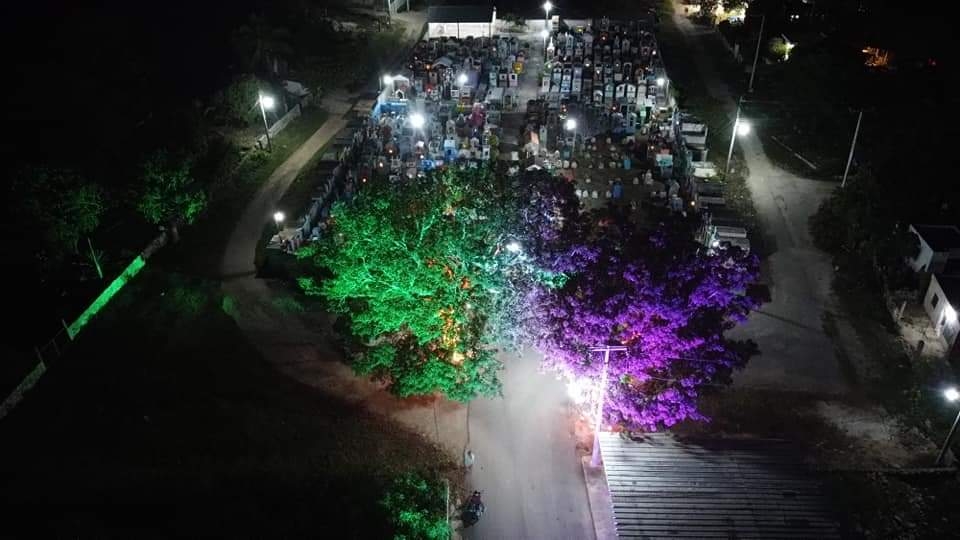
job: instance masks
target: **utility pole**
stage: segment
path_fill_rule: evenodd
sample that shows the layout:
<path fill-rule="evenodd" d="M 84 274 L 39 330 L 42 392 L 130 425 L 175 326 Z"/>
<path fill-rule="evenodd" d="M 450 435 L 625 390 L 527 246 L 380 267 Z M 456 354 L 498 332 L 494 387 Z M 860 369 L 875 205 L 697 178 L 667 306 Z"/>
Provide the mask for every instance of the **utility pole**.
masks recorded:
<path fill-rule="evenodd" d="M 761 47 L 763 31 L 765 22 L 765 15 L 762 15 L 761 22 L 753 64 L 749 81 L 748 89 L 748 93 L 753 93 L 753 87 L 754 79 L 757 67 L 760 47 Z"/>
<path fill-rule="evenodd" d="M 604 346 L 591 347 L 591 352 L 603 352 L 604 356 L 600 387 L 600 395 L 596 413 L 595 424 L 595 437 L 592 451 L 591 462 L 592 467 L 599 467 L 600 463 L 600 447 L 599 434 L 601 429 L 607 382 L 607 376 L 609 360 L 611 351 L 622 352 L 626 351 L 628 347 L 622 346 L 614 346 L 606 345 Z"/>
<path fill-rule="evenodd" d="M 939 453 L 935 463 L 936 466 L 941 466 L 945 457 L 946 453 L 950 446 L 958 426 L 960 423 L 960 411 L 958 414 L 947 436 Z"/>
<path fill-rule="evenodd" d="M 856 142 L 857 140 L 863 114 L 862 108 L 859 113 L 855 131 L 853 136 L 847 161 L 841 185 L 842 189 L 845 185 L 854 154 Z"/>

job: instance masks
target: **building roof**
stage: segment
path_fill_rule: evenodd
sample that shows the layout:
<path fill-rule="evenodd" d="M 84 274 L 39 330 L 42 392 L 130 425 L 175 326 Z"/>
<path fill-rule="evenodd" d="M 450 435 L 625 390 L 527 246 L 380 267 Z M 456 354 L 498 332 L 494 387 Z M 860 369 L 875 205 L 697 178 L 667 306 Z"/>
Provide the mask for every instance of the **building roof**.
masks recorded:
<path fill-rule="evenodd" d="M 914 224 L 912 226 L 919 236 L 936 252 L 943 252 L 960 248 L 960 230 L 956 226 L 948 225 L 922 225 Z"/>
<path fill-rule="evenodd" d="M 493 8 L 491 6 L 465 5 L 463 6 L 439 6 L 429 7 L 428 12 L 428 22 L 443 23 L 480 23 L 484 22 L 488 23 L 492 21 Z"/>
<path fill-rule="evenodd" d="M 829 504 L 818 479 L 806 466 L 790 444 L 776 440 L 680 439 L 665 433 L 643 435 L 643 440 L 635 441 L 615 433 L 601 433 L 600 442 L 605 473 L 611 498 L 615 526 L 618 538 L 816 538 L 821 539 L 840 538 L 838 528 L 832 517 Z"/>
<path fill-rule="evenodd" d="M 934 277 L 940 286 L 944 293 L 944 295 L 951 306 L 955 308 L 960 308 L 960 276 L 949 276 L 941 274 L 935 274 Z"/>

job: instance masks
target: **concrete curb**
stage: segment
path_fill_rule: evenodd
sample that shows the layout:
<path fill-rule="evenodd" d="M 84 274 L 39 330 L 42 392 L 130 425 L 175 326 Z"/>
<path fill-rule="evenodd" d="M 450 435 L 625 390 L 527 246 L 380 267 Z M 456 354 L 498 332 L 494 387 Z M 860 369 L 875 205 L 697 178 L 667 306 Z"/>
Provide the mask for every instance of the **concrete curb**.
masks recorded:
<path fill-rule="evenodd" d="M 617 536 L 609 490 L 603 468 L 595 468 L 590 465 L 591 456 L 581 456 L 581 463 L 590 506 L 591 514 L 597 540 L 615 540 Z"/>

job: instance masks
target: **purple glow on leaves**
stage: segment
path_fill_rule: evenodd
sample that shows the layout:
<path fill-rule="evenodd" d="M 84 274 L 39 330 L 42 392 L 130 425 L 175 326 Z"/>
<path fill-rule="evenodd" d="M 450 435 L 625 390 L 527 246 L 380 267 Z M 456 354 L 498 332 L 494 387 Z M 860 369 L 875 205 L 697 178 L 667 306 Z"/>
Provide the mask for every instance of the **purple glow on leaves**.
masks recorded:
<path fill-rule="evenodd" d="M 543 329 L 537 344 L 545 355 L 545 365 L 572 378 L 600 379 L 603 355 L 588 348 L 605 344 L 624 344 L 628 351 L 611 353 L 604 421 L 633 429 L 656 430 L 687 419 L 706 420 L 696 406 L 703 385 L 727 381 L 733 369 L 744 366 L 751 346 L 725 340 L 722 333 L 744 319 L 756 302 L 742 293 L 757 276 L 757 260 L 740 252 L 706 255 L 692 239 L 686 227 L 662 224 L 648 235 L 635 235 L 625 227 L 611 228 L 597 243 L 598 248 L 573 247 L 567 256 L 554 259 L 559 267 L 577 270 L 559 290 L 545 291 L 539 298 L 539 321 Z"/>

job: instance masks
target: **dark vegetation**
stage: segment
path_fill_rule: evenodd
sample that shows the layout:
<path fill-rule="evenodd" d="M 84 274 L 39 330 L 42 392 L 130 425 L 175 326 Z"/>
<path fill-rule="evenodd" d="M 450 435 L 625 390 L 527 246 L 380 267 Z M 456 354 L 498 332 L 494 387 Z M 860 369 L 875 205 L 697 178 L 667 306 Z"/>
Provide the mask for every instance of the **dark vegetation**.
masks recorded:
<path fill-rule="evenodd" d="M 392 533 L 391 512 L 397 508 L 378 505 L 393 479 L 411 469 L 449 476 L 454 467 L 435 447 L 388 421 L 325 396 L 278 373 L 248 343 L 226 311 L 219 283 L 148 269 L 80 337 L 68 359 L 47 374 L 25 402 L 2 421 L 4 445 L 0 445 L 0 476 L 5 480 L 0 502 L 6 510 L 3 537 L 168 538 L 172 537 L 293 538 L 335 536 L 339 538 L 387 538 Z"/>
<path fill-rule="evenodd" d="M 180 1 L 145 4 L 108 1 L 84 6 L 61 0 L 43 0 L 11 6 L 4 18 L 2 45 L 11 52 L 6 113 L 8 128 L 0 139 L 4 184 L 0 189 L 0 229 L 9 240 L 0 277 L 16 285 L 13 299 L 19 314 L 7 322 L 1 339 L 5 356 L 32 355 L 32 347 L 51 338 L 64 320 L 71 321 L 163 227 L 193 243 L 179 257 L 193 270 L 209 271 L 224 239 L 219 236 L 255 187 L 325 119 L 322 111 L 309 108 L 278 137 L 273 155 L 256 149 L 255 139 L 262 131 L 257 91 L 276 97 L 277 106 L 266 114 L 272 123 L 297 104 L 298 98 L 284 93 L 282 80 L 301 81 L 317 98 L 332 87 L 361 85 L 396 47 L 403 25 L 379 26 L 371 18 L 347 14 L 323 3 L 287 0 L 265 4 L 243 0 L 228 5 Z M 333 31 L 334 21 L 359 21 L 359 31 Z"/>

